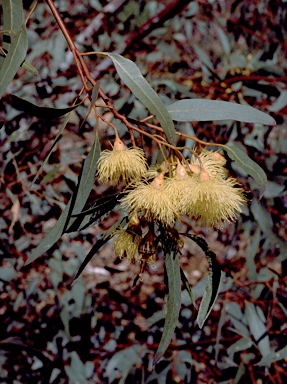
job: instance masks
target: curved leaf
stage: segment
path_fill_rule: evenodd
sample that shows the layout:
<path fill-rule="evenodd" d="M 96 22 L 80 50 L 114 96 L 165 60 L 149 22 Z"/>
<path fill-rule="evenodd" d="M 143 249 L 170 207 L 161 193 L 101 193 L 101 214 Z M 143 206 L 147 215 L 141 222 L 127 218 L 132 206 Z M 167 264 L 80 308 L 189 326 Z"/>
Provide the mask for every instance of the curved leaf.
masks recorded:
<path fill-rule="evenodd" d="M 97 168 L 97 164 L 100 154 L 100 148 L 98 138 L 97 136 L 91 149 L 84 162 L 82 170 L 82 176 L 79 181 L 77 192 L 73 194 L 69 202 L 63 211 L 60 217 L 52 229 L 48 233 L 38 246 L 32 251 L 24 265 L 26 265 L 32 262 L 51 248 L 60 238 L 67 227 L 72 225 L 76 218 L 69 215 L 81 212 L 87 200 L 94 183 L 94 176 Z"/>
<path fill-rule="evenodd" d="M 217 262 L 215 253 L 210 250 L 207 243 L 203 237 L 201 236 L 190 234 L 186 234 L 182 233 L 182 234 L 194 241 L 202 249 L 206 256 L 208 260 L 209 264 L 209 272 L 206 285 L 205 291 L 200 305 L 199 310 L 197 317 L 197 322 L 200 328 L 202 328 L 206 319 L 207 319 L 217 298 L 219 291 L 222 272 Z"/>
<path fill-rule="evenodd" d="M 27 33 L 25 25 L 23 25 L 21 30 L 16 32 L 12 31 L 11 36 L 11 44 L 8 52 L 5 58 L 1 67 L 0 74 L 0 98 L 2 97 L 7 87 L 10 83 L 14 77 L 22 63 L 26 55 L 27 50 L 28 46 L 28 42 Z"/>
<path fill-rule="evenodd" d="M 256 163 L 245 153 L 237 147 L 233 146 L 227 146 L 223 145 L 222 147 L 225 149 L 229 157 L 236 162 L 236 164 L 240 167 L 252 177 L 258 185 L 260 193 L 260 198 L 261 198 L 266 188 L 267 182 L 267 178 L 265 173 L 261 167 Z"/>
<path fill-rule="evenodd" d="M 20 30 L 24 20 L 23 15 L 23 11 L 22 0 L 7 0 L 2 2 L 3 14 L 3 30 L 8 32 L 3 33 L 2 48 L 4 52 L 8 53 L 10 47 L 11 41 L 10 33 L 13 31 L 18 31 Z M 6 56 L 5 56 L 1 54 L 0 61 L 0 69 Z"/>
<path fill-rule="evenodd" d="M 158 362 L 165 352 L 172 338 L 175 329 L 178 322 L 179 313 L 181 304 L 181 285 L 180 268 L 178 260 L 177 253 L 172 252 L 166 255 L 165 260 L 165 264 L 168 282 L 167 310 L 163 333 L 154 359 L 154 366 Z"/>
<path fill-rule="evenodd" d="M 234 120 L 249 123 L 257 123 L 274 126 L 276 123 L 274 119 L 269 115 L 250 106 L 217 100 L 201 99 L 183 99 L 172 104 L 167 108 L 173 120 L 180 121 L 203 121 L 226 120 Z"/>
<path fill-rule="evenodd" d="M 209 272 L 206 285 L 205 291 L 200 305 L 199 310 L 197 317 L 197 322 L 200 328 L 202 328 L 206 319 L 209 315 L 216 300 L 219 292 L 221 278 L 222 272 L 216 261 L 216 255 L 212 251 L 208 250 L 205 253 L 207 257 L 209 264 Z"/>
<path fill-rule="evenodd" d="M 164 130 L 168 141 L 173 144 L 177 142 L 177 137 L 175 133 L 174 125 L 169 113 L 156 92 L 152 88 L 142 75 L 134 62 L 125 58 L 118 54 L 112 53 L 107 53 L 106 55 L 111 58 L 119 76 L 124 83 L 132 92 L 146 107 L 152 114 L 154 114 Z"/>
<path fill-rule="evenodd" d="M 15 95 L 11 95 L 9 96 L 10 102 L 12 107 L 20 111 L 23 111 L 33 116 L 44 119 L 55 119 L 60 117 L 72 111 L 82 104 L 82 102 L 79 103 L 65 108 L 40 107 L 30 102 Z"/>

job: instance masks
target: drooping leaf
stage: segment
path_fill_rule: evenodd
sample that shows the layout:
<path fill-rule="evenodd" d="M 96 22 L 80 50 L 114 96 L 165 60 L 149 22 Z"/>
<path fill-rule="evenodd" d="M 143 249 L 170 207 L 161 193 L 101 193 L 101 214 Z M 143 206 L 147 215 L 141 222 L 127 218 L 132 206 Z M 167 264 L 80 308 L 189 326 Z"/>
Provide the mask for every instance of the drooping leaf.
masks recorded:
<path fill-rule="evenodd" d="M 1 99 L 7 87 L 13 79 L 24 59 L 25 58 L 28 46 L 28 42 L 27 33 L 25 25 L 22 25 L 22 29 L 16 32 L 12 31 L 11 34 L 11 44 L 8 52 L 4 60 L 0 69 L 0 97 Z"/>
<path fill-rule="evenodd" d="M 209 248 L 207 243 L 203 237 L 195 235 L 189 234 L 181 234 L 188 237 L 192 240 L 197 243 L 204 252 L 208 260 L 209 264 L 209 272 L 206 285 L 205 291 L 200 305 L 199 310 L 197 317 L 197 322 L 200 328 L 202 328 L 206 319 L 210 313 L 215 302 L 217 298 L 219 291 L 222 272 L 216 260 L 216 255 Z"/>
<path fill-rule="evenodd" d="M 234 146 L 226 146 L 222 146 L 227 153 L 230 158 L 235 161 L 238 166 L 240 167 L 252 177 L 257 184 L 259 188 L 260 194 L 260 199 L 263 194 L 267 184 L 267 178 L 265 173 L 261 167 L 251 159 L 248 155 L 238 148 Z"/>
<path fill-rule="evenodd" d="M 31 252 L 25 264 L 27 265 L 35 260 L 44 253 L 46 252 L 58 241 L 65 230 L 65 228 L 69 228 L 69 225 L 72 225 L 75 219 L 74 217 L 70 217 L 71 214 L 81 212 L 87 200 L 94 183 L 94 175 L 96 171 L 98 159 L 100 155 L 100 148 L 98 138 L 97 136 L 93 145 L 83 164 L 81 175 L 78 185 L 77 192 L 73 194 L 69 202 L 63 211 L 60 217 L 52 229 L 48 233 L 38 246 Z"/>
<path fill-rule="evenodd" d="M 106 54 L 111 58 L 119 76 L 124 83 L 132 92 L 145 106 L 152 114 L 154 114 L 164 130 L 167 138 L 170 143 L 175 144 L 177 140 L 177 137 L 175 133 L 174 125 L 169 113 L 156 92 L 152 88 L 142 75 L 134 62 L 125 58 L 118 54 L 112 53 Z"/>
<path fill-rule="evenodd" d="M 82 104 L 82 102 L 65 108 L 40 107 L 30 102 L 15 95 L 10 95 L 9 100 L 10 98 L 10 103 L 12 107 L 20 111 L 23 111 L 33 116 L 44 119 L 56 119 L 72 111 Z"/>
<path fill-rule="evenodd" d="M 275 120 L 269 115 L 250 106 L 217 100 L 199 99 L 183 99 L 168 106 L 168 110 L 173 120 L 180 121 L 203 121 L 226 120 L 234 120 L 249 123 L 258 123 L 275 126 L 276 124 Z"/>
<path fill-rule="evenodd" d="M 184 273 L 184 272 L 180 266 L 180 268 L 181 280 L 184 286 L 187 291 L 193 305 L 196 309 L 196 305 L 194 297 L 192 290 L 192 289 L 187 278 Z"/>
<path fill-rule="evenodd" d="M 199 310 L 197 317 L 197 322 L 200 328 L 202 328 L 206 319 L 207 319 L 217 298 L 219 291 L 222 272 L 216 261 L 216 255 L 212 251 L 208 250 L 205 253 L 209 262 L 209 271 L 205 291 L 200 305 Z"/>
<path fill-rule="evenodd" d="M 165 352 L 171 340 L 175 330 L 178 320 L 181 302 L 181 286 L 180 269 L 177 254 L 172 251 L 171 253 L 165 255 L 165 264 L 167 276 L 168 284 L 168 288 L 167 303 L 166 312 L 167 310 L 165 321 L 163 333 L 154 359 L 154 366 L 158 362 Z"/>
<path fill-rule="evenodd" d="M 82 263 L 80 267 L 73 280 L 76 280 L 80 275 L 89 262 L 93 257 L 105 243 L 107 243 L 113 236 L 116 230 L 125 226 L 127 222 L 127 217 L 122 218 L 124 219 L 119 219 L 119 221 L 101 236 L 101 238 L 95 243 Z"/>

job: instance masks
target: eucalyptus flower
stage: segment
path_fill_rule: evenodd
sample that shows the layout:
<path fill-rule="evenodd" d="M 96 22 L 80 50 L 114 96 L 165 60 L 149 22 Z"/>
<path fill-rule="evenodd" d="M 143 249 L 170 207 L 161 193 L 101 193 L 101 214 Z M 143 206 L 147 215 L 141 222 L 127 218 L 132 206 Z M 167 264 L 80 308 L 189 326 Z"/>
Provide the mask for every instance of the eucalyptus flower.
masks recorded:
<path fill-rule="evenodd" d="M 142 214 L 148 221 L 161 223 L 162 225 L 173 226 L 177 217 L 178 217 L 179 212 L 171 197 L 170 193 L 165 185 L 163 174 L 159 174 L 151 183 L 143 182 L 138 182 L 135 186 L 122 200 L 122 206 L 131 212 L 141 212 Z"/>
<path fill-rule="evenodd" d="M 238 182 L 233 178 L 229 178 L 225 179 L 221 178 L 212 179 L 207 171 L 201 171 L 200 175 L 193 177 L 192 187 L 190 190 L 189 194 L 183 194 L 181 202 L 181 210 L 186 214 L 194 218 L 200 220 L 202 224 L 215 227 L 222 227 L 227 222 L 233 221 L 242 210 L 241 207 L 247 203 L 243 193 L 243 189 L 237 186 Z"/>
<path fill-rule="evenodd" d="M 117 185 L 121 180 L 126 184 L 132 181 L 138 180 L 147 173 L 147 165 L 143 150 L 140 148 L 127 148 L 121 140 L 117 136 L 112 150 L 103 150 L 98 161 L 98 169 L 97 174 L 98 178 L 101 182 L 110 184 L 111 185 Z"/>

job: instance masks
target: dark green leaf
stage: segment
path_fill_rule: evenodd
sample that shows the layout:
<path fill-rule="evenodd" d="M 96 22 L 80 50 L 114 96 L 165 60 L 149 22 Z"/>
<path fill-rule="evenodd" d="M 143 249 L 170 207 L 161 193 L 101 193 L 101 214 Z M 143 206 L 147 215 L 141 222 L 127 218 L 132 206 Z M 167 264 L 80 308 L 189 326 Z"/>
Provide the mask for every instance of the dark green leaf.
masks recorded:
<path fill-rule="evenodd" d="M 130 60 L 126 59 L 120 55 L 111 53 L 112 54 L 107 54 L 112 60 L 119 76 L 124 83 L 132 92 L 145 106 L 151 113 L 155 115 L 165 132 L 167 139 L 170 143 L 175 144 L 177 140 L 173 123 L 169 113 L 157 93 L 153 90 L 148 82 L 143 77 L 135 63 Z"/>
<path fill-rule="evenodd" d="M 117 229 L 122 228 L 126 225 L 127 221 L 127 217 L 126 217 L 121 220 L 120 220 L 113 226 L 101 236 L 101 237 L 93 246 L 83 262 L 82 263 L 79 269 L 74 278 L 75 281 L 80 275 L 86 266 L 93 257 L 105 243 L 107 243 L 114 235 L 114 233 Z"/>
<path fill-rule="evenodd" d="M 240 167 L 252 177 L 258 185 L 260 193 L 260 199 L 263 194 L 267 184 L 267 178 L 265 173 L 261 167 L 251 159 L 248 155 L 238 148 L 234 146 L 224 146 L 223 147 L 226 151 L 229 157 L 236 162 L 236 164 Z"/>
<path fill-rule="evenodd" d="M 202 328 L 206 319 L 209 315 L 216 300 L 219 292 L 221 278 L 222 274 L 221 270 L 216 261 L 216 255 L 212 251 L 208 250 L 205 253 L 209 262 L 209 272 L 206 285 L 205 291 L 200 305 L 198 314 L 197 318 L 197 322 L 200 328 Z"/>
<path fill-rule="evenodd" d="M 207 243 L 203 237 L 195 235 L 181 233 L 188 237 L 198 244 L 205 253 L 209 263 L 209 272 L 206 285 L 205 291 L 200 305 L 198 314 L 197 318 L 197 322 L 200 328 L 202 328 L 206 319 L 210 313 L 215 302 L 217 298 L 219 291 L 222 272 L 216 260 L 216 256 L 209 248 Z"/>
<path fill-rule="evenodd" d="M 166 307 L 167 312 L 165 320 L 164 328 L 160 343 L 156 352 L 154 360 L 154 366 L 158 362 L 165 352 L 172 338 L 175 329 L 178 322 L 179 313 L 181 304 L 181 288 L 180 269 L 177 254 L 172 252 L 165 256 L 165 264 L 167 276 L 168 284 L 167 309 Z"/>
<path fill-rule="evenodd" d="M 49 120 L 58 118 L 72 111 L 82 104 L 82 102 L 72 106 L 64 108 L 41 107 L 38 106 L 30 102 L 15 95 L 10 95 L 10 102 L 12 107 L 20 111 L 23 111 L 33 116 L 44 119 L 48 119 Z"/>
<path fill-rule="evenodd" d="M 192 303 L 196 309 L 196 305 L 194 297 L 192 290 L 192 289 L 187 278 L 184 273 L 184 272 L 180 266 L 180 271 L 182 283 L 184 284 L 184 286 L 188 293 Z"/>
<path fill-rule="evenodd" d="M 24 59 L 25 58 L 28 46 L 28 42 L 27 33 L 25 25 L 23 25 L 21 30 L 16 32 L 12 31 L 11 34 L 11 44 L 8 52 L 4 60 L 0 70 L 0 98 L 2 97 L 7 87 L 13 79 Z"/>
<path fill-rule="evenodd" d="M 275 120 L 269 115 L 250 106 L 217 100 L 199 99 L 183 99 L 168 106 L 168 110 L 173 120 L 180 121 L 203 121 L 226 120 L 234 120 L 249 123 L 258 123 L 275 126 L 276 124 Z"/>
<path fill-rule="evenodd" d="M 82 170 L 82 175 L 79 181 L 79 185 L 77 189 L 77 193 L 73 194 L 70 200 L 53 228 L 48 233 L 42 241 L 30 254 L 25 264 L 29 264 L 51 248 L 60 238 L 63 232 L 68 225 L 72 225 L 75 219 L 70 217 L 71 214 L 76 213 L 76 211 L 81 212 L 87 200 L 94 183 L 94 176 L 96 171 L 98 158 L 99 158 L 100 152 L 98 137 L 96 137 L 95 141 L 89 153 L 84 162 Z"/>

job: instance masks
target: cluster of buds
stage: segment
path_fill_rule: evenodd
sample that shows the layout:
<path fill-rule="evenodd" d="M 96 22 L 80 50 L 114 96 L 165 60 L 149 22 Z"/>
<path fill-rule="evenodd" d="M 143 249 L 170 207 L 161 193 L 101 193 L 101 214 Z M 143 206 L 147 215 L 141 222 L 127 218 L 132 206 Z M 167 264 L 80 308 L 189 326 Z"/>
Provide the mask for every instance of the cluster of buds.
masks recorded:
<path fill-rule="evenodd" d="M 221 227 L 227 222 L 233 221 L 240 212 L 242 212 L 241 208 L 246 202 L 243 191 L 238 184 L 237 180 L 228 176 L 225 159 L 220 153 L 203 150 L 199 153 L 195 153 L 189 161 L 177 162 L 166 160 L 157 174 L 153 171 L 154 176 L 153 180 L 149 182 L 149 172 L 142 148 L 127 148 L 117 136 L 112 151 L 102 151 L 98 165 L 98 177 L 100 181 L 115 185 L 121 182 L 126 184 L 130 183 L 121 202 L 122 207 L 128 211 L 131 219 L 127 229 L 119 231 L 115 244 L 115 253 L 120 257 L 127 256 L 129 263 L 138 260 L 146 260 L 151 263 L 154 259 L 155 251 L 149 238 L 155 235 L 151 231 L 142 239 L 139 219 L 143 218 L 152 224 L 155 223 L 162 227 L 173 228 L 176 222 L 184 215 L 199 221 L 205 226 Z M 148 243 L 150 248 L 146 248 Z"/>

